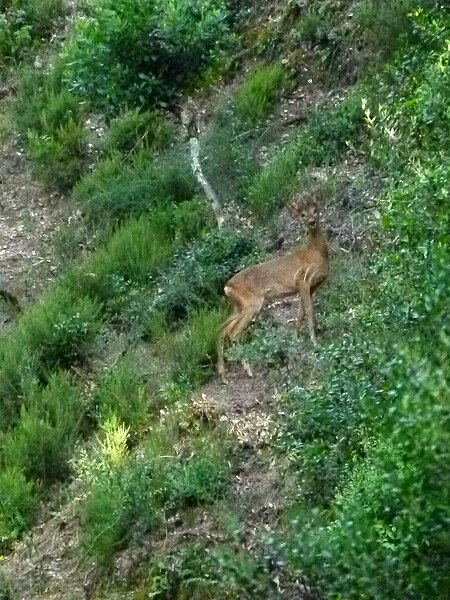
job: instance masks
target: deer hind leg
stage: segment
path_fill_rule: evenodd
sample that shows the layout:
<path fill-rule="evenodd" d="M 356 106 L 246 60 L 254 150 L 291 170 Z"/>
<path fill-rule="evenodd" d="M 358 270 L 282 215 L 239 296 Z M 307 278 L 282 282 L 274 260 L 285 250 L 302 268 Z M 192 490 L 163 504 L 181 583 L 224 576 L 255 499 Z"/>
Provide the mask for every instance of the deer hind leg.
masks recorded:
<path fill-rule="evenodd" d="M 229 335 L 232 342 L 236 341 L 248 325 L 252 319 L 261 309 L 264 303 L 264 298 L 252 298 L 251 304 L 247 304 L 242 313 L 239 319 L 234 325 Z M 254 377 L 250 366 L 246 360 L 243 364 L 244 369 L 249 377 Z"/>
<path fill-rule="evenodd" d="M 305 313 L 304 305 L 302 299 L 300 295 L 299 300 L 298 311 L 296 325 L 296 329 L 298 333 L 300 330 L 301 324 L 303 320 Z"/>
<path fill-rule="evenodd" d="M 226 319 L 223 325 L 219 328 L 217 347 L 217 371 L 224 383 L 226 382 L 225 375 L 224 347 L 226 338 L 230 340 L 232 339 L 232 332 L 235 327 L 242 316 L 244 301 L 242 297 L 230 286 L 225 286 L 225 293 L 233 303 L 234 307 L 232 315 Z"/>

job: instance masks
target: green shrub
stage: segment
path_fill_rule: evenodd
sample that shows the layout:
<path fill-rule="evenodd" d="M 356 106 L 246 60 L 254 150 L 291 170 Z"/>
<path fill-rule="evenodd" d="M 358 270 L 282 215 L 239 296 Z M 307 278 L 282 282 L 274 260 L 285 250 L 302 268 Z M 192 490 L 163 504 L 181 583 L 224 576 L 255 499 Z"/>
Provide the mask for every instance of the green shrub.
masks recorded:
<path fill-rule="evenodd" d="M 114 233 L 104 247 L 96 251 L 84 264 L 69 271 L 65 277 L 65 285 L 75 293 L 83 292 L 98 301 L 105 303 L 105 307 L 111 311 L 115 308 L 119 310 L 121 297 L 125 305 L 129 301 L 128 294 L 134 290 L 133 286 L 150 284 L 183 240 L 176 240 L 177 207 L 153 210 L 146 218 L 131 219 Z"/>
<path fill-rule="evenodd" d="M 20 75 L 18 95 L 15 108 L 17 127 L 26 141 L 27 150 L 33 162 L 33 170 L 36 176 L 42 179 L 46 184 L 53 185 L 63 190 L 71 189 L 87 167 L 87 134 L 83 120 L 86 108 L 77 96 L 68 92 L 61 83 L 61 63 L 57 63 L 49 73 L 38 72 L 27 68 Z"/>
<path fill-rule="evenodd" d="M 136 155 L 131 164 L 125 163 L 117 156 L 101 161 L 94 171 L 83 178 L 74 190 L 75 199 L 79 201 L 86 212 L 88 219 L 96 223 L 115 222 L 121 221 L 125 218 L 146 213 L 152 208 L 172 202 L 180 202 L 191 199 L 194 195 L 196 184 L 186 157 L 176 150 L 163 157 L 153 158 L 145 151 Z"/>
<path fill-rule="evenodd" d="M 225 544 L 216 543 L 208 546 L 201 544 L 188 544 L 169 555 L 152 559 L 147 579 L 146 589 L 150 596 L 164 600 L 175 598 L 189 597 L 193 600 L 212 600 L 219 597 L 231 600 L 238 597 L 243 600 L 248 600 L 259 597 L 273 598 L 273 591 L 269 574 L 262 562 L 245 550 L 238 550 Z"/>
<path fill-rule="evenodd" d="M 111 562 L 114 552 L 133 539 L 138 540 L 151 529 L 158 525 L 165 515 L 189 506 L 213 501 L 223 492 L 229 477 L 229 440 L 223 431 L 209 430 L 200 423 L 189 424 L 185 411 L 180 406 L 174 409 L 162 411 L 160 421 L 152 423 L 148 437 L 143 442 L 139 452 L 131 455 L 127 448 L 129 429 L 119 423 L 115 416 L 103 424 L 102 431 L 91 454 L 84 450 L 77 462 L 77 473 L 86 495 L 81 507 L 81 543 L 84 550 L 105 565 Z M 184 452 L 177 453 L 176 447 L 181 441 L 192 449 L 186 456 Z M 181 437 L 185 428 L 189 429 L 190 437 Z"/>
<path fill-rule="evenodd" d="M 356 4 L 356 8 L 354 16 L 355 24 L 355 34 L 361 36 L 372 51 L 380 54 L 381 58 L 385 58 L 391 55 L 399 46 L 400 41 L 412 33 L 412 20 L 409 15 L 413 10 L 418 8 L 418 0 L 388 0 L 381 5 L 377 2 L 373 0 L 362 0 Z"/>
<path fill-rule="evenodd" d="M 16 468 L 24 473 L 28 479 L 49 485 L 56 481 L 66 479 L 70 472 L 69 460 L 71 459 L 75 444 L 81 431 L 81 425 L 85 410 L 79 391 L 70 381 L 66 375 L 56 374 L 51 377 L 47 386 L 33 390 L 22 408 L 19 420 L 15 428 L 8 431 L 3 442 L 3 455 L 5 464 L 9 467 Z"/>
<path fill-rule="evenodd" d="M 204 171 L 213 188 L 222 196 L 225 203 L 230 204 L 234 201 L 241 202 L 249 183 L 260 168 L 255 152 L 254 137 L 248 127 L 237 121 L 229 101 L 224 106 L 220 106 L 212 117 L 211 122 L 202 139 L 201 149 Z"/>
<path fill-rule="evenodd" d="M 49 72 L 38 71 L 29 67 L 24 67 L 20 72 L 17 95 L 15 102 L 15 113 L 17 126 L 22 135 L 26 136 L 28 132 L 32 131 L 40 135 L 50 134 L 65 124 L 67 120 L 71 119 L 78 123 L 84 113 L 84 109 L 79 97 L 68 92 L 64 87 L 62 82 L 61 63 L 57 62 Z"/>
<path fill-rule="evenodd" d="M 185 324 L 181 330 L 175 334 L 169 332 L 162 342 L 162 349 L 168 363 L 172 365 L 171 370 L 172 377 L 176 380 L 181 380 L 193 386 L 199 384 L 207 378 L 212 372 L 212 366 L 215 356 L 215 350 L 219 325 L 225 320 L 226 312 L 224 308 L 215 308 L 211 309 L 202 309 L 188 313 Z"/>
<path fill-rule="evenodd" d="M 252 125 L 257 125 L 265 120 L 279 98 L 287 79 L 286 71 L 281 64 L 275 63 L 271 65 L 259 67 L 248 76 L 238 90 L 234 93 L 233 100 L 236 114 L 243 121 Z"/>
<path fill-rule="evenodd" d="M 17 61 L 24 59 L 30 52 L 33 46 L 38 44 L 43 38 L 48 39 L 55 30 L 59 18 L 64 14 L 64 0 L 6 0 L 0 4 L 0 8 L 3 13 L 0 18 L 0 55 L 2 62 Z"/>
<path fill-rule="evenodd" d="M 0 470 L 0 548 L 2 552 L 7 551 L 12 543 L 16 539 L 26 530 L 32 519 L 37 506 L 34 488 L 33 484 L 27 481 L 22 471 L 14 467 Z"/>
<path fill-rule="evenodd" d="M 17 327 L 7 339 L 0 351 L 0 366 L 1 416 L 0 423 L 3 428 L 11 424 L 17 418 L 22 395 L 39 379 L 45 383 L 51 370 L 61 368 L 65 369 L 83 362 L 90 356 L 94 342 L 100 327 L 99 316 L 99 305 L 91 300 L 70 294 L 65 288 L 59 287 L 53 289 L 22 317 Z"/>
<path fill-rule="evenodd" d="M 295 139 L 278 152 L 266 168 L 257 175 L 249 188 L 247 200 L 251 208 L 258 216 L 267 217 L 286 200 L 298 184 L 298 174 L 307 167 L 322 166 L 335 163 L 349 147 L 355 146 L 362 138 L 363 113 L 360 92 L 355 91 L 327 110 L 316 110 L 310 116 L 307 123 Z"/>
<path fill-rule="evenodd" d="M 170 267 L 161 276 L 156 282 L 158 291 L 155 295 L 150 310 L 150 324 L 153 311 L 166 311 L 168 324 L 173 325 L 184 318 L 189 311 L 202 306 L 206 303 L 216 303 L 222 294 L 222 286 L 233 273 L 255 259 L 259 250 L 255 236 L 248 232 L 244 233 L 233 230 L 207 232 L 189 246 L 178 253 Z M 147 332 L 151 337 L 151 330 Z"/>
<path fill-rule="evenodd" d="M 152 149 L 156 151 L 161 151 L 169 148 L 174 139 L 174 129 L 170 122 L 161 115 L 155 112 L 145 111 L 137 109 L 126 111 L 111 121 L 106 133 L 103 143 L 103 151 L 108 154 L 112 154 L 116 152 L 127 155 L 143 149 Z"/>
<path fill-rule="evenodd" d="M 126 364 L 119 364 L 109 370 L 98 382 L 94 395 L 94 406 L 100 422 L 105 422 L 109 420 L 115 415 L 119 421 L 132 430 L 138 430 L 147 424 L 149 417 L 149 400 L 145 386 L 134 370 Z"/>
<path fill-rule="evenodd" d="M 171 511 L 190 506 L 213 502 L 223 494 L 229 479 L 229 466 L 228 459 L 227 438 L 217 439 L 217 432 L 212 434 L 205 431 L 200 431 L 200 436 L 194 438 L 191 443 L 191 456 L 180 459 L 160 461 L 156 469 L 160 471 L 155 478 L 155 483 L 161 481 L 161 488 L 156 491 L 166 510 Z"/>
<path fill-rule="evenodd" d="M 90 17 L 79 22 L 72 42 L 66 49 L 67 78 L 71 89 L 90 99 L 95 107 L 108 112 L 116 112 L 121 108 L 160 102 L 173 101 L 184 85 L 206 65 L 218 55 L 228 35 L 227 14 L 224 3 L 219 0 L 186 0 L 176 3 L 168 3 L 161 0 L 103 0 L 99 3 L 90 4 Z"/>
<path fill-rule="evenodd" d="M 116 417 L 112 417 L 102 425 L 102 434 L 97 439 L 97 443 L 92 454 L 88 455 L 86 451 L 82 452 L 77 462 L 77 473 L 86 493 L 86 497 L 81 506 L 81 533 L 80 542 L 84 552 L 94 557 L 101 564 L 106 566 L 111 563 L 114 554 L 133 534 L 132 526 L 138 523 L 144 532 L 155 525 L 158 519 L 158 513 L 153 499 L 150 475 L 147 464 L 138 456 L 131 457 L 127 449 L 127 442 L 129 430 L 118 422 Z"/>
<path fill-rule="evenodd" d="M 61 126 L 49 135 L 40 135 L 34 132 L 29 131 L 27 143 L 29 155 L 33 161 L 33 173 L 48 185 L 53 185 L 62 190 L 70 190 L 80 178 L 86 168 L 87 139 L 84 125 L 68 119 L 65 124 Z"/>

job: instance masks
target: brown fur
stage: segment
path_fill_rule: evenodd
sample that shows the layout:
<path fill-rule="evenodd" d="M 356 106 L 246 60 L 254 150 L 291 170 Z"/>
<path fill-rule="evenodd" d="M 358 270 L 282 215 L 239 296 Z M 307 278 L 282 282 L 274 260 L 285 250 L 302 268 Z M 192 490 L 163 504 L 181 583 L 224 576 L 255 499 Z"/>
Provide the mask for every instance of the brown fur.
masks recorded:
<path fill-rule="evenodd" d="M 224 292 L 233 304 L 233 313 L 224 323 L 219 330 L 217 352 L 218 356 L 217 371 L 225 382 L 224 346 L 226 337 L 232 342 L 236 340 L 252 319 L 262 308 L 265 301 L 299 294 L 299 305 L 297 323 L 297 330 L 306 314 L 311 341 L 316 342 L 313 317 L 312 294 L 328 275 L 328 245 L 318 223 L 317 201 L 313 195 L 302 199 L 297 199 L 290 206 L 291 212 L 296 216 L 300 215 L 308 231 L 308 239 L 300 248 L 283 256 L 246 268 L 235 275 L 225 284 Z"/>

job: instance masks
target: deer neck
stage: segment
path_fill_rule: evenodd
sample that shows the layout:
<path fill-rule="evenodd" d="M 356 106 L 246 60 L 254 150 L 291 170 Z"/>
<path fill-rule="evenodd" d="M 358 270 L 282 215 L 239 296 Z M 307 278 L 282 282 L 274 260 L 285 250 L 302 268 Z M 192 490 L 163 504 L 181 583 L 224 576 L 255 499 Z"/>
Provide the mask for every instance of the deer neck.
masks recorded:
<path fill-rule="evenodd" d="M 313 248 L 319 252 L 324 258 L 328 258 L 328 246 L 326 238 L 323 233 L 318 223 L 315 227 L 309 228 L 308 232 L 309 234 L 307 244 L 308 247 Z"/>

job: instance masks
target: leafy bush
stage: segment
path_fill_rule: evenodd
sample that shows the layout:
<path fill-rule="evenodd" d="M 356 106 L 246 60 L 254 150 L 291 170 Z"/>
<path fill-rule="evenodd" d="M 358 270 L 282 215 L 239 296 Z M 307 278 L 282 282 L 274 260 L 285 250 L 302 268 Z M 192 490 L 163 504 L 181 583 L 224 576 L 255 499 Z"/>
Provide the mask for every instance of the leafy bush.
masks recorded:
<path fill-rule="evenodd" d="M 218 107 L 212 116 L 210 125 L 204 133 L 201 146 L 201 158 L 205 173 L 212 186 L 219 194 L 223 195 L 223 199 L 228 205 L 235 201 L 241 202 L 249 183 L 260 168 L 256 154 L 253 132 L 248 130 L 248 125 L 237 119 L 230 100 Z"/>
<path fill-rule="evenodd" d="M 105 153 L 110 154 L 117 152 L 127 155 L 143 149 L 152 149 L 159 151 L 167 149 L 170 145 L 174 138 L 174 128 L 163 116 L 155 112 L 145 111 L 137 109 L 126 111 L 111 121 L 103 143 L 103 149 Z"/>
<path fill-rule="evenodd" d="M 241 86 L 235 93 L 233 97 L 233 101 L 236 113 L 241 120 L 250 124 L 256 125 L 262 122 L 269 114 L 275 103 L 279 98 L 287 79 L 286 71 L 280 63 L 273 63 L 275 64 L 259 67 L 246 78 Z"/>
<path fill-rule="evenodd" d="M 81 507 L 81 542 L 85 551 L 105 565 L 111 562 L 114 552 L 133 537 L 138 538 L 151 528 L 157 526 L 164 514 L 193 504 L 213 501 L 223 490 L 228 476 L 227 441 L 223 434 L 219 441 L 214 431 L 210 434 L 201 428 L 193 432 L 191 457 L 174 456 L 174 449 L 180 436 L 180 424 L 186 423 L 186 415 L 176 408 L 174 412 L 163 411 L 161 421 L 153 425 L 149 436 L 142 445 L 140 453 L 131 456 L 127 449 L 128 430 L 113 417 L 103 425 L 103 435 L 98 437 L 94 452 L 90 455 L 83 451 L 77 463 L 78 475 L 86 492 L 86 498 Z"/>
<path fill-rule="evenodd" d="M 112 313 L 126 309 L 137 290 L 136 286 L 144 286 L 145 301 L 148 305 L 148 290 L 175 250 L 184 242 L 188 241 L 202 226 L 202 217 L 203 207 L 195 202 L 187 202 L 182 204 L 154 209 L 146 218 L 131 219 L 114 233 L 104 247 L 96 251 L 84 264 L 69 271 L 65 277 L 65 285 L 75 293 L 82 292 L 103 303 L 105 308 Z M 192 222 L 188 220 L 189 215 L 198 219 Z"/>
<path fill-rule="evenodd" d="M 16 538 L 20 536 L 30 523 L 37 506 L 35 494 L 34 485 L 26 480 L 25 476 L 22 471 L 14 467 L 9 467 L 1 470 L 0 475 L 0 547 L 2 551 L 8 550 L 11 544 Z"/>
<path fill-rule="evenodd" d="M 78 474 L 88 494 L 81 508 L 81 544 L 87 554 L 93 555 L 100 564 L 110 564 L 115 551 L 119 549 L 131 535 L 131 525 L 139 522 L 144 529 L 154 526 L 158 517 L 152 495 L 153 491 L 149 483 L 149 474 L 142 460 L 130 458 L 127 448 L 128 429 L 118 423 L 117 418 L 113 417 L 103 425 L 103 436 L 99 439 L 93 455 L 89 456 L 86 452 L 82 453 L 77 464 Z"/>
<path fill-rule="evenodd" d="M 152 103 L 173 101 L 188 80 L 218 55 L 228 37 L 227 14 L 224 3 L 219 0 L 185 0 L 175 3 L 168 3 L 162 0 L 103 0 L 99 3 L 92 3 L 89 8 L 89 17 L 80 21 L 76 29 L 73 41 L 66 49 L 66 75 L 71 89 L 90 99 L 95 107 L 113 113 L 126 106 L 131 108 Z"/>
<path fill-rule="evenodd" d="M 52 370 L 60 368 L 65 369 L 84 361 L 89 357 L 100 326 L 99 317 L 99 305 L 91 300 L 70 294 L 67 290 L 61 287 L 56 287 L 29 311 L 23 317 L 18 325 L 5 342 L 0 352 L 1 428 L 7 427 L 17 419 L 21 398 L 29 387 L 39 379 L 45 383 Z"/>
<path fill-rule="evenodd" d="M 106 422 L 115 417 L 132 431 L 141 428 L 147 424 L 149 417 L 149 400 L 147 396 L 145 386 L 132 368 L 126 364 L 119 364 L 109 370 L 99 381 L 94 394 L 94 403 L 97 416 L 100 422 Z"/>
<path fill-rule="evenodd" d="M 78 97 L 64 89 L 61 80 L 60 64 L 58 63 L 50 73 L 43 73 L 25 69 L 20 77 L 18 98 L 15 109 L 18 128 L 26 140 L 27 150 L 33 162 L 33 172 L 47 184 L 54 185 L 63 190 L 70 190 L 86 169 L 87 145 L 87 134 L 83 120 L 85 108 Z"/>
<path fill-rule="evenodd" d="M 22 408 L 18 424 L 5 435 L 3 451 L 4 462 L 8 467 L 16 468 L 24 473 L 28 479 L 47 485 L 59 480 L 66 479 L 70 471 L 69 461 L 80 432 L 85 409 L 81 400 L 79 390 L 73 386 L 67 376 L 60 374 L 51 376 L 47 387 L 33 390 Z"/>
<path fill-rule="evenodd" d="M 147 212 L 152 208 L 172 202 L 180 202 L 191 199 L 195 194 L 196 184 L 186 157 L 176 150 L 160 158 L 153 158 L 145 151 L 136 155 L 130 164 L 124 162 L 117 156 L 101 161 L 93 172 L 84 177 L 74 190 L 75 199 L 81 203 L 89 219 L 96 223 L 109 221 L 115 223 L 131 216 L 137 216 Z"/>
<path fill-rule="evenodd" d="M 244 233 L 233 230 L 208 232 L 178 254 L 171 265 L 156 282 L 158 292 L 154 297 L 150 312 L 150 325 L 153 311 L 164 311 L 167 316 L 167 322 L 171 325 L 175 324 L 186 316 L 188 312 L 205 304 L 217 302 L 222 294 L 222 286 L 233 273 L 243 267 L 257 255 L 258 249 L 255 237 L 250 232 Z M 152 335 L 151 326 L 147 334 Z"/>

